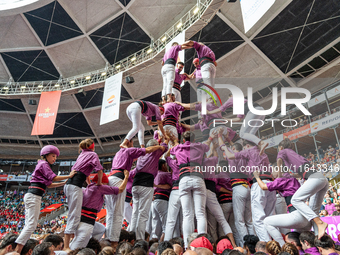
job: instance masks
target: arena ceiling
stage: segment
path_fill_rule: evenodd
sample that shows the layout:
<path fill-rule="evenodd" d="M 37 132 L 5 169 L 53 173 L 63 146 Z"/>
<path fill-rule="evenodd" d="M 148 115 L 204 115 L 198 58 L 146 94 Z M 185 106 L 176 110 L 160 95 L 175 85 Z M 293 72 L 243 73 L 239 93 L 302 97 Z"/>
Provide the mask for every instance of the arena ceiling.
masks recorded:
<path fill-rule="evenodd" d="M 53 1 L 49 0 L 37 8 L 16 14 L 6 15 L 0 12 L 0 82 L 6 83 L 11 77 L 15 82 L 51 80 L 70 77 L 103 68 L 120 60 L 149 45 L 151 41 L 158 38 L 198 2 L 191 0 L 81 0 L 73 1 L 61 0 Z M 248 86 L 253 87 L 254 99 L 266 107 L 271 103 L 271 87 L 304 87 L 315 93 L 338 80 L 340 76 L 340 1 L 304 0 L 276 0 L 274 4 L 264 16 L 248 32 L 244 33 L 240 2 L 220 1 L 217 12 L 208 20 L 201 20 L 195 25 L 200 28 L 193 34 L 187 35 L 187 39 L 203 42 L 215 52 L 218 64 L 217 69 L 217 83 L 228 83 L 235 84 L 245 91 Z M 132 84 L 123 83 L 121 99 L 121 111 L 119 120 L 100 126 L 99 122 L 104 83 L 84 87 L 84 91 L 79 93 L 63 93 L 61 99 L 55 127 L 54 134 L 47 136 L 30 136 L 37 106 L 28 104 L 29 99 L 40 100 L 38 95 L 0 98 L 0 153 L 2 158 L 31 158 L 37 155 L 40 147 L 46 144 L 56 144 L 62 151 L 61 157 L 76 157 L 78 140 L 89 137 L 96 140 L 98 155 L 111 155 L 117 150 L 120 140 L 128 131 L 131 125 L 125 113 L 127 106 L 136 99 L 144 99 L 155 103 L 159 101 L 162 84 L 160 56 L 151 63 L 124 74 L 133 76 L 136 82 Z M 182 91 L 183 102 L 192 102 L 196 99 L 194 87 L 187 82 Z M 192 63 L 195 50 L 185 50 L 185 72 L 190 73 L 194 70 Z M 183 117 L 187 122 L 191 120 L 196 121 L 194 112 L 184 112 Z M 145 124 L 147 137 L 152 135 L 152 129 Z M 222 97 L 227 95 L 227 91 L 218 91 Z"/>

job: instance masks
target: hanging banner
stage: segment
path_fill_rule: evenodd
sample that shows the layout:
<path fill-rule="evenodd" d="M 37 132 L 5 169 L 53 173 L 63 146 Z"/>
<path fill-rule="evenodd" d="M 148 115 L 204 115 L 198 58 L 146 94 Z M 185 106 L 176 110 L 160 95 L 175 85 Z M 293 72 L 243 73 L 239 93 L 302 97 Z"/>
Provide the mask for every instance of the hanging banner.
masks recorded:
<path fill-rule="evenodd" d="M 333 216 L 329 217 L 322 217 L 321 220 L 329 224 L 326 230 L 327 234 L 336 242 L 338 242 L 338 236 L 340 233 L 340 216 Z"/>
<path fill-rule="evenodd" d="M 307 105 L 308 103 L 308 107 L 311 107 L 320 103 L 324 102 L 326 99 L 324 94 L 322 94 L 318 96 L 313 98 L 309 101 L 308 101 Z"/>
<path fill-rule="evenodd" d="M 7 181 L 7 175 L 0 175 L 0 181 Z"/>
<path fill-rule="evenodd" d="M 337 112 L 321 119 L 310 123 L 311 128 L 311 132 L 314 133 L 337 124 L 340 122 L 340 112 Z"/>
<path fill-rule="evenodd" d="M 275 0 L 240 0 L 241 10 L 242 14 L 245 33 L 247 33 L 260 19 L 269 9 L 273 4 L 274 4 Z"/>
<path fill-rule="evenodd" d="M 290 140 L 294 140 L 307 135 L 311 133 L 310 126 L 310 124 L 308 124 L 306 125 L 301 127 L 288 132 L 283 134 L 283 138 L 289 138 Z"/>
<path fill-rule="evenodd" d="M 7 181 L 16 182 L 25 182 L 27 179 L 27 175 L 18 175 L 20 176 L 12 175 L 8 175 L 7 177 Z"/>
<path fill-rule="evenodd" d="M 264 141 L 268 143 L 268 147 L 266 148 L 269 148 L 273 147 L 278 146 L 278 145 L 283 139 L 283 134 L 279 134 L 279 135 L 272 137 Z"/>
<path fill-rule="evenodd" d="M 104 92 L 101 111 L 100 121 L 100 125 L 102 125 L 118 119 L 119 119 L 120 101 L 121 94 L 122 78 L 122 72 L 121 72 L 117 74 L 107 79 L 106 79 L 105 83 Z"/>
<path fill-rule="evenodd" d="M 51 92 L 42 92 L 41 95 L 36 115 L 31 135 L 49 135 L 53 134 L 55 123 L 56 118 L 60 101 L 61 91 L 53 91 Z"/>
<path fill-rule="evenodd" d="M 327 97 L 330 98 L 339 94 L 340 92 L 340 86 L 338 86 L 336 87 L 331 89 L 326 92 Z"/>

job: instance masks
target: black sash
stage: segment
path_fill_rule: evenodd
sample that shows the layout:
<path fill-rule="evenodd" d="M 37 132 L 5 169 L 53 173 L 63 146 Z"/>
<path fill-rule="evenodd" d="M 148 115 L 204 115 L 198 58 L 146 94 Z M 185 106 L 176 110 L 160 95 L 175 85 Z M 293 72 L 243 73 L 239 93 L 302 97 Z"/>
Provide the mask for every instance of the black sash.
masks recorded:
<path fill-rule="evenodd" d="M 136 174 L 133 180 L 133 186 L 138 186 L 153 187 L 154 181 L 154 176 L 152 174 L 143 172 L 140 172 Z"/>
<path fill-rule="evenodd" d="M 218 196 L 218 200 L 220 204 L 228 203 L 232 203 L 232 194 L 229 193 L 219 192 Z"/>
<path fill-rule="evenodd" d="M 170 125 L 176 127 L 177 121 L 177 119 L 173 116 L 172 115 L 164 119 L 163 125 L 166 126 L 166 125 Z"/>
<path fill-rule="evenodd" d="M 170 64 L 175 66 L 176 64 L 176 60 L 172 58 L 170 58 L 166 60 L 164 64 Z"/>
<path fill-rule="evenodd" d="M 179 179 L 175 181 L 173 181 L 172 186 L 172 190 L 178 190 L 179 188 Z"/>
<path fill-rule="evenodd" d="M 81 214 L 81 219 L 80 221 L 88 224 L 95 225 L 96 217 L 97 219 L 97 210 L 95 209 L 84 207 L 82 207 Z"/>
<path fill-rule="evenodd" d="M 75 175 L 66 182 L 66 184 L 68 184 L 76 186 L 82 188 L 83 184 L 86 179 L 87 176 L 84 173 L 77 171 Z"/>
<path fill-rule="evenodd" d="M 205 182 L 206 188 L 211 191 L 215 193 L 216 193 L 216 183 L 214 181 L 210 180 L 204 180 Z"/>
<path fill-rule="evenodd" d="M 202 69 L 202 66 L 209 63 L 213 63 L 213 59 L 208 57 L 203 57 L 199 59 L 199 63 Z"/>
<path fill-rule="evenodd" d="M 132 194 L 131 193 L 127 191 L 126 194 L 125 202 L 130 203 L 132 199 Z"/>
<path fill-rule="evenodd" d="M 108 177 L 113 176 L 114 176 L 120 179 L 124 180 L 125 176 L 124 174 L 124 170 L 122 169 L 113 169 L 115 170 L 111 170 L 110 175 L 109 173 Z"/>
<path fill-rule="evenodd" d="M 263 180 L 272 181 L 272 177 L 273 178 L 271 174 L 272 173 L 264 172 L 261 171 L 259 177 L 262 181 Z M 253 183 L 257 183 L 256 177 L 255 179 L 253 176 Z"/>
<path fill-rule="evenodd" d="M 142 108 L 141 112 L 144 113 L 148 110 L 148 106 L 146 102 L 147 101 L 139 100 L 137 101 L 136 101 L 141 107 Z"/>
<path fill-rule="evenodd" d="M 285 198 L 285 199 L 287 206 L 289 212 L 291 213 L 297 209 L 291 204 L 291 200 L 292 196 L 288 196 L 286 197 Z"/>
<path fill-rule="evenodd" d="M 159 191 L 155 193 L 154 196 L 154 200 L 159 199 L 167 201 L 169 201 L 169 199 L 170 193 L 165 191 Z"/>
<path fill-rule="evenodd" d="M 174 83 L 173 88 L 178 89 L 176 90 L 181 91 L 181 87 L 179 83 L 175 82 Z"/>
<path fill-rule="evenodd" d="M 197 166 L 201 166 L 202 165 L 196 162 L 188 162 L 190 163 L 182 164 L 179 166 L 180 170 L 179 180 L 181 180 L 182 177 L 187 176 L 191 176 L 191 175 L 200 177 L 200 178 L 204 179 L 202 173 L 198 172 L 196 168 Z"/>
<path fill-rule="evenodd" d="M 45 193 L 46 189 L 46 185 L 41 183 L 36 182 L 32 182 L 31 184 L 30 182 L 30 185 L 28 189 L 28 193 L 31 193 L 35 195 L 41 196 Z"/>

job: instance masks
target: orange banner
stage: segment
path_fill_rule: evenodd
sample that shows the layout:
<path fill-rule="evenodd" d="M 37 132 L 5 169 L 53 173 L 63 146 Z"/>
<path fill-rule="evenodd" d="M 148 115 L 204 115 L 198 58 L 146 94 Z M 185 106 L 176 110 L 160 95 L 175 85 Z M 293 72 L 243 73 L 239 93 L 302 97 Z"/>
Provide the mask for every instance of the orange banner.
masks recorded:
<path fill-rule="evenodd" d="M 288 138 L 291 140 L 295 140 L 296 139 L 307 135 L 311 133 L 310 124 L 308 124 L 306 125 L 296 129 L 283 134 L 283 139 Z"/>
<path fill-rule="evenodd" d="M 53 204 L 49 206 L 42 210 L 40 211 L 43 212 L 51 212 L 57 209 L 63 205 L 64 204 Z"/>
<path fill-rule="evenodd" d="M 61 93 L 61 91 L 53 91 L 51 92 L 42 92 L 41 95 L 36 115 L 31 135 L 49 135 L 53 134 L 54 127 L 59 105 Z"/>
<path fill-rule="evenodd" d="M 106 209 L 102 209 L 99 213 L 98 211 L 96 222 L 97 221 L 106 216 Z"/>

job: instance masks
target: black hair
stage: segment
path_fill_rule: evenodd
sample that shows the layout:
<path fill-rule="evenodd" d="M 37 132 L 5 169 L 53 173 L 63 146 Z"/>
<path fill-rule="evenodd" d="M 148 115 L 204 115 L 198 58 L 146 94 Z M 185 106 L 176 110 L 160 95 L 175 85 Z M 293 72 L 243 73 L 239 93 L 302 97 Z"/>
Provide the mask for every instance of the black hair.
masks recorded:
<path fill-rule="evenodd" d="M 42 243 L 37 245 L 33 250 L 32 255 L 50 255 L 51 251 L 50 250 L 51 245 L 52 247 L 52 243 L 50 242 L 44 242 Z"/>
<path fill-rule="evenodd" d="M 145 240 L 147 240 L 150 236 L 150 234 L 149 233 L 145 231 Z"/>
<path fill-rule="evenodd" d="M 119 243 L 116 249 L 116 253 L 119 254 L 125 255 L 131 252 L 132 250 L 132 245 L 128 242 L 124 241 Z"/>
<path fill-rule="evenodd" d="M 172 245 L 177 244 L 181 246 L 183 249 L 184 247 L 184 240 L 180 237 L 175 237 L 169 240 L 169 241 Z"/>
<path fill-rule="evenodd" d="M 293 240 L 296 244 L 296 246 L 301 247 L 302 247 L 302 246 L 299 239 L 300 233 L 299 233 L 295 231 L 293 232 L 288 232 L 286 235 L 288 238 Z"/>
<path fill-rule="evenodd" d="M 182 62 L 178 62 L 176 63 L 184 66 L 184 63 Z"/>
<path fill-rule="evenodd" d="M 315 241 L 315 246 L 318 247 L 322 248 L 328 250 L 326 249 L 330 249 L 334 248 L 334 242 L 332 238 L 328 235 L 324 234 L 326 235 L 322 236 L 319 240 L 316 236 L 314 243 Z"/>
<path fill-rule="evenodd" d="M 252 142 L 247 140 L 243 140 L 243 146 L 245 146 L 249 144 L 251 146 L 256 146 L 256 144 Z"/>
<path fill-rule="evenodd" d="M 158 239 L 157 238 L 152 238 L 151 241 L 150 239 L 148 244 L 149 246 L 149 250 L 150 248 L 154 243 L 158 243 Z"/>
<path fill-rule="evenodd" d="M 185 141 L 189 141 L 193 142 L 195 139 L 195 135 L 194 133 L 190 131 L 187 131 L 183 133 L 183 138 Z"/>
<path fill-rule="evenodd" d="M 244 254 L 237 250 L 232 250 L 227 254 L 230 255 L 244 255 Z"/>
<path fill-rule="evenodd" d="M 29 239 L 24 246 L 20 254 L 22 255 L 26 255 L 30 250 L 34 251 L 32 250 L 40 243 L 37 240 L 33 239 Z"/>
<path fill-rule="evenodd" d="M 134 243 L 133 249 L 139 248 L 143 248 L 142 249 L 146 251 L 144 252 L 148 252 L 149 247 L 148 242 L 147 242 L 144 240 L 140 240 L 142 239 L 138 240 Z"/>
<path fill-rule="evenodd" d="M 130 234 L 129 236 L 129 232 L 123 229 L 122 228 L 120 234 L 119 238 L 119 242 L 129 240 Z"/>
<path fill-rule="evenodd" d="M 307 241 L 311 247 L 315 247 L 314 240 L 315 240 L 315 236 L 313 232 L 309 231 L 305 231 L 301 233 L 299 237 L 300 242 L 303 243 L 305 241 Z"/>
<path fill-rule="evenodd" d="M 267 254 L 261 251 L 257 252 L 256 252 L 252 255 L 267 255 Z"/>
<path fill-rule="evenodd" d="M 150 247 L 149 252 L 150 252 L 154 254 L 155 254 L 158 249 L 158 245 L 160 244 L 156 243 L 153 243 Z"/>
<path fill-rule="evenodd" d="M 224 249 L 226 250 L 222 250 L 224 251 L 220 254 L 223 255 L 229 255 L 229 253 L 233 250 L 229 249 Z"/>
<path fill-rule="evenodd" d="M 86 247 L 87 248 L 89 248 L 95 251 L 96 255 L 97 254 L 102 250 L 101 247 L 101 246 L 98 240 L 92 237 L 92 239 L 91 237 Z"/>
<path fill-rule="evenodd" d="M 249 250 L 251 254 L 254 254 L 256 252 L 255 248 L 256 244 L 259 240 L 260 239 L 256 236 L 254 235 L 245 235 L 243 238 L 244 242 L 244 246 L 248 247 Z"/>
<path fill-rule="evenodd" d="M 158 250 L 157 248 L 158 254 L 159 255 L 161 255 L 165 249 L 166 250 L 168 248 L 174 249 L 173 248 L 172 244 L 168 241 L 162 241 L 164 242 L 160 242 L 158 245 Z"/>
<path fill-rule="evenodd" d="M 135 255 L 146 255 L 147 253 L 143 248 L 137 247 L 138 248 L 134 248 L 131 253 Z"/>
<path fill-rule="evenodd" d="M 60 243 L 64 243 L 63 238 L 59 236 L 54 234 L 51 234 L 47 236 L 43 241 L 44 242 L 51 242 L 54 247 L 57 247 Z"/>
<path fill-rule="evenodd" d="M 18 237 L 18 235 L 13 233 L 9 234 L 7 234 L 2 240 L 1 244 L 0 245 L 0 249 L 3 249 L 9 245 L 11 245 L 13 250 L 16 248 L 17 244 L 16 242 L 15 244 L 15 242 Z"/>
<path fill-rule="evenodd" d="M 159 159 L 158 164 L 158 170 L 161 170 L 164 164 L 166 164 L 166 161 L 163 159 Z"/>
<path fill-rule="evenodd" d="M 129 232 L 129 236 L 128 241 L 131 242 L 136 240 L 136 233 L 133 231 L 129 231 L 128 234 Z"/>
<path fill-rule="evenodd" d="M 231 146 L 233 147 L 238 151 L 240 152 L 241 150 L 242 152 L 243 146 L 239 143 L 235 143 Z"/>

